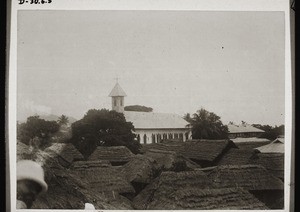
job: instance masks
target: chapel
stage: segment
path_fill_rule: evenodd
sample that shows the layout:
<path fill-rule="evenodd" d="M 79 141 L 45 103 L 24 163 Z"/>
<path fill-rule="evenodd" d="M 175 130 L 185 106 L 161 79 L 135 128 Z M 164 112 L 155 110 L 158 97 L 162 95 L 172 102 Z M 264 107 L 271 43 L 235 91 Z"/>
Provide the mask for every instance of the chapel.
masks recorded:
<path fill-rule="evenodd" d="M 112 110 L 117 111 L 115 112 L 123 113 L 125 117 L 127 122 L 132 122 L 134 126 L 137 139 L 141 144 L 158 143 L 165 139 L 174 139 L 184 141 L 191 139 L 191 130 L 188 124 L 190 124 L 179 115 L 172 113 L 161 113 L 149 112 L 127 111 L 124 110 L 124 100 L 126 96 L 125 92 L 117 82 L 116 84 L 108 96 L 112 98 Z"/>

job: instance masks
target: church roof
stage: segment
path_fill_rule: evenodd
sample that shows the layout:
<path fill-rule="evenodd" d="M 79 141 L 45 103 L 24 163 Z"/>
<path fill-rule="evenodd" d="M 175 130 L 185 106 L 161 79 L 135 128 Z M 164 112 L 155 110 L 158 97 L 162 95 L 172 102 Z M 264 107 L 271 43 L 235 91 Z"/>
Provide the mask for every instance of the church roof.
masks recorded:
<path fill-rule="evenodd" d="M 125 111 L 124 114 L 125 117 L 127 122 L 132 122 L 136 130 L 137 129 L 178 129 L 187 128 L 188 122 L 186 121 L 180 116 L 176 114 L 166 113 L 141 112 Z"/>
<path fill-rule="evenodd" d="M 260 132 L 264 132 L 263 130 L 256 128 L 248 124 L 243 124 L 239 125 L 229 124 L 228 127 L 229 133 L 243 133 Z"/>
<path fill-rule="evenodd" d="M 116 84 L 112 90 L 109 95 L 109 97 L 124 96 L 126 96 L 126 94 L 119 84 L 120 83 L 116 83 Z"/>

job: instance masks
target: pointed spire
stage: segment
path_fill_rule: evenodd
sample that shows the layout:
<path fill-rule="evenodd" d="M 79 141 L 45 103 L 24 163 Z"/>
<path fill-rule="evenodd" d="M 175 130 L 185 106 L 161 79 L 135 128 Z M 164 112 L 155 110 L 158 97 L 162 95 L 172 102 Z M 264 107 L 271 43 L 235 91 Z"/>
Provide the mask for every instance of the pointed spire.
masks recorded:
<path fill-rule="evenodd" d="M 109 96 L 109 97 L 124 96 L 122 97 L 127 96 L 123 89 L 121 87 L 118 82 L 116 84 L 110 93 Z"/>

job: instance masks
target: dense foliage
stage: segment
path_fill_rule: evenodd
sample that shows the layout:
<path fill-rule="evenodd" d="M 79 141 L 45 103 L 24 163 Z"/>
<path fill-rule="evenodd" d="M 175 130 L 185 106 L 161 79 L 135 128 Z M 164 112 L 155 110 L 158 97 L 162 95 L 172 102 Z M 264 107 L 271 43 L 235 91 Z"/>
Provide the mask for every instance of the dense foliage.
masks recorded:
<path fill-rule="evenodd" d="M 132 111 L 147 112 L 152 112 L 153 110 L 153 108 L 139 105 L 132 105 L 128 106 L 125 106 L 124 109 L 126 111 Z"/>
<path fill-rule="evenodd" d="M 259 137 L 264 138 L 266 138 L 272 140 L 276 139 L 278 136 L 283 135 L 284 135 L 284 125 L 277 126 L 273 127 L 269 125 L 253 124 L 252 126 L 256 127 L 257 128 L 266 131 Z"/>
<path fill-rule="evenodd" d="M 71 141 L 77 148 L 86 158 L 95 150 L 97 146 L 125 146 L 130 149 L 134 153 L 138 153 L 140 148 L 140 144 L 135 140 L 135 136 L 132 132 L 134 128 L 131 122 L 127 122 L 123 114 L 117 112 L 104 109 L 99 110 L 91 109 L 85 115 L 82 119 L 75 122 L 71 125 L 72 129 L 72 136 Z"/>
<path fill-rule="evenodd" d="M 228 138 L 228 129 L 226 125 L 223 125 L 222 121 L 221 121 L 219 116 L 202 108 L 191 116 L 188 112 L 184 117 L 184 119 L 189 122 L 192 129 L 192 138 L 195 139 L 223 139 Z"/>
<path fill-rule="evenodd" d="M 39 142 L 34 144 L 38 146 L 43 146 L 50 142 L 49 141 L 49 140 L 51 136 L 59 131 L 59 124 L 55 121 L 47 121 L 43 119 L 39 118 L 39 116 L 32 116 L 28 117 L 26 122 L 17 125 L 17 139 L 22 142 L 28 145 L 32 144 L 32 142 Z"/>

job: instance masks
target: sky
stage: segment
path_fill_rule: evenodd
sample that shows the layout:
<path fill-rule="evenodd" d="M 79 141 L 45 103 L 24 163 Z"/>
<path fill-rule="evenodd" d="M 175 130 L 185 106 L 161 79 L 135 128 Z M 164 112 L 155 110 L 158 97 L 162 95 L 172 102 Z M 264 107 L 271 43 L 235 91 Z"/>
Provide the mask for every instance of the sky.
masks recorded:
<path fill-rule="evenodd" d="M 239 123 L 243 120 L 250 124 L 268 124 L 273 126 L 284 124 L 284 75 L 285 71 L 284 56 L 284 12 L 214 12 L 192 11 L 33 11 L 18 11 L 17 84 L 17 119 L 21 121 L 34 114 L 68 115 L 80 120 L 89 109 L 111 108 L 111 100 L 108 96 L 116 82 L 116 76 L 126 94 L 125 105 L 141 105 L 152 107 L 155 112 L 175 113 L 181 115 L 188 113 L 194 114 L 201 107 L 220 116 L 225 125 L 230 121 Z"/>

